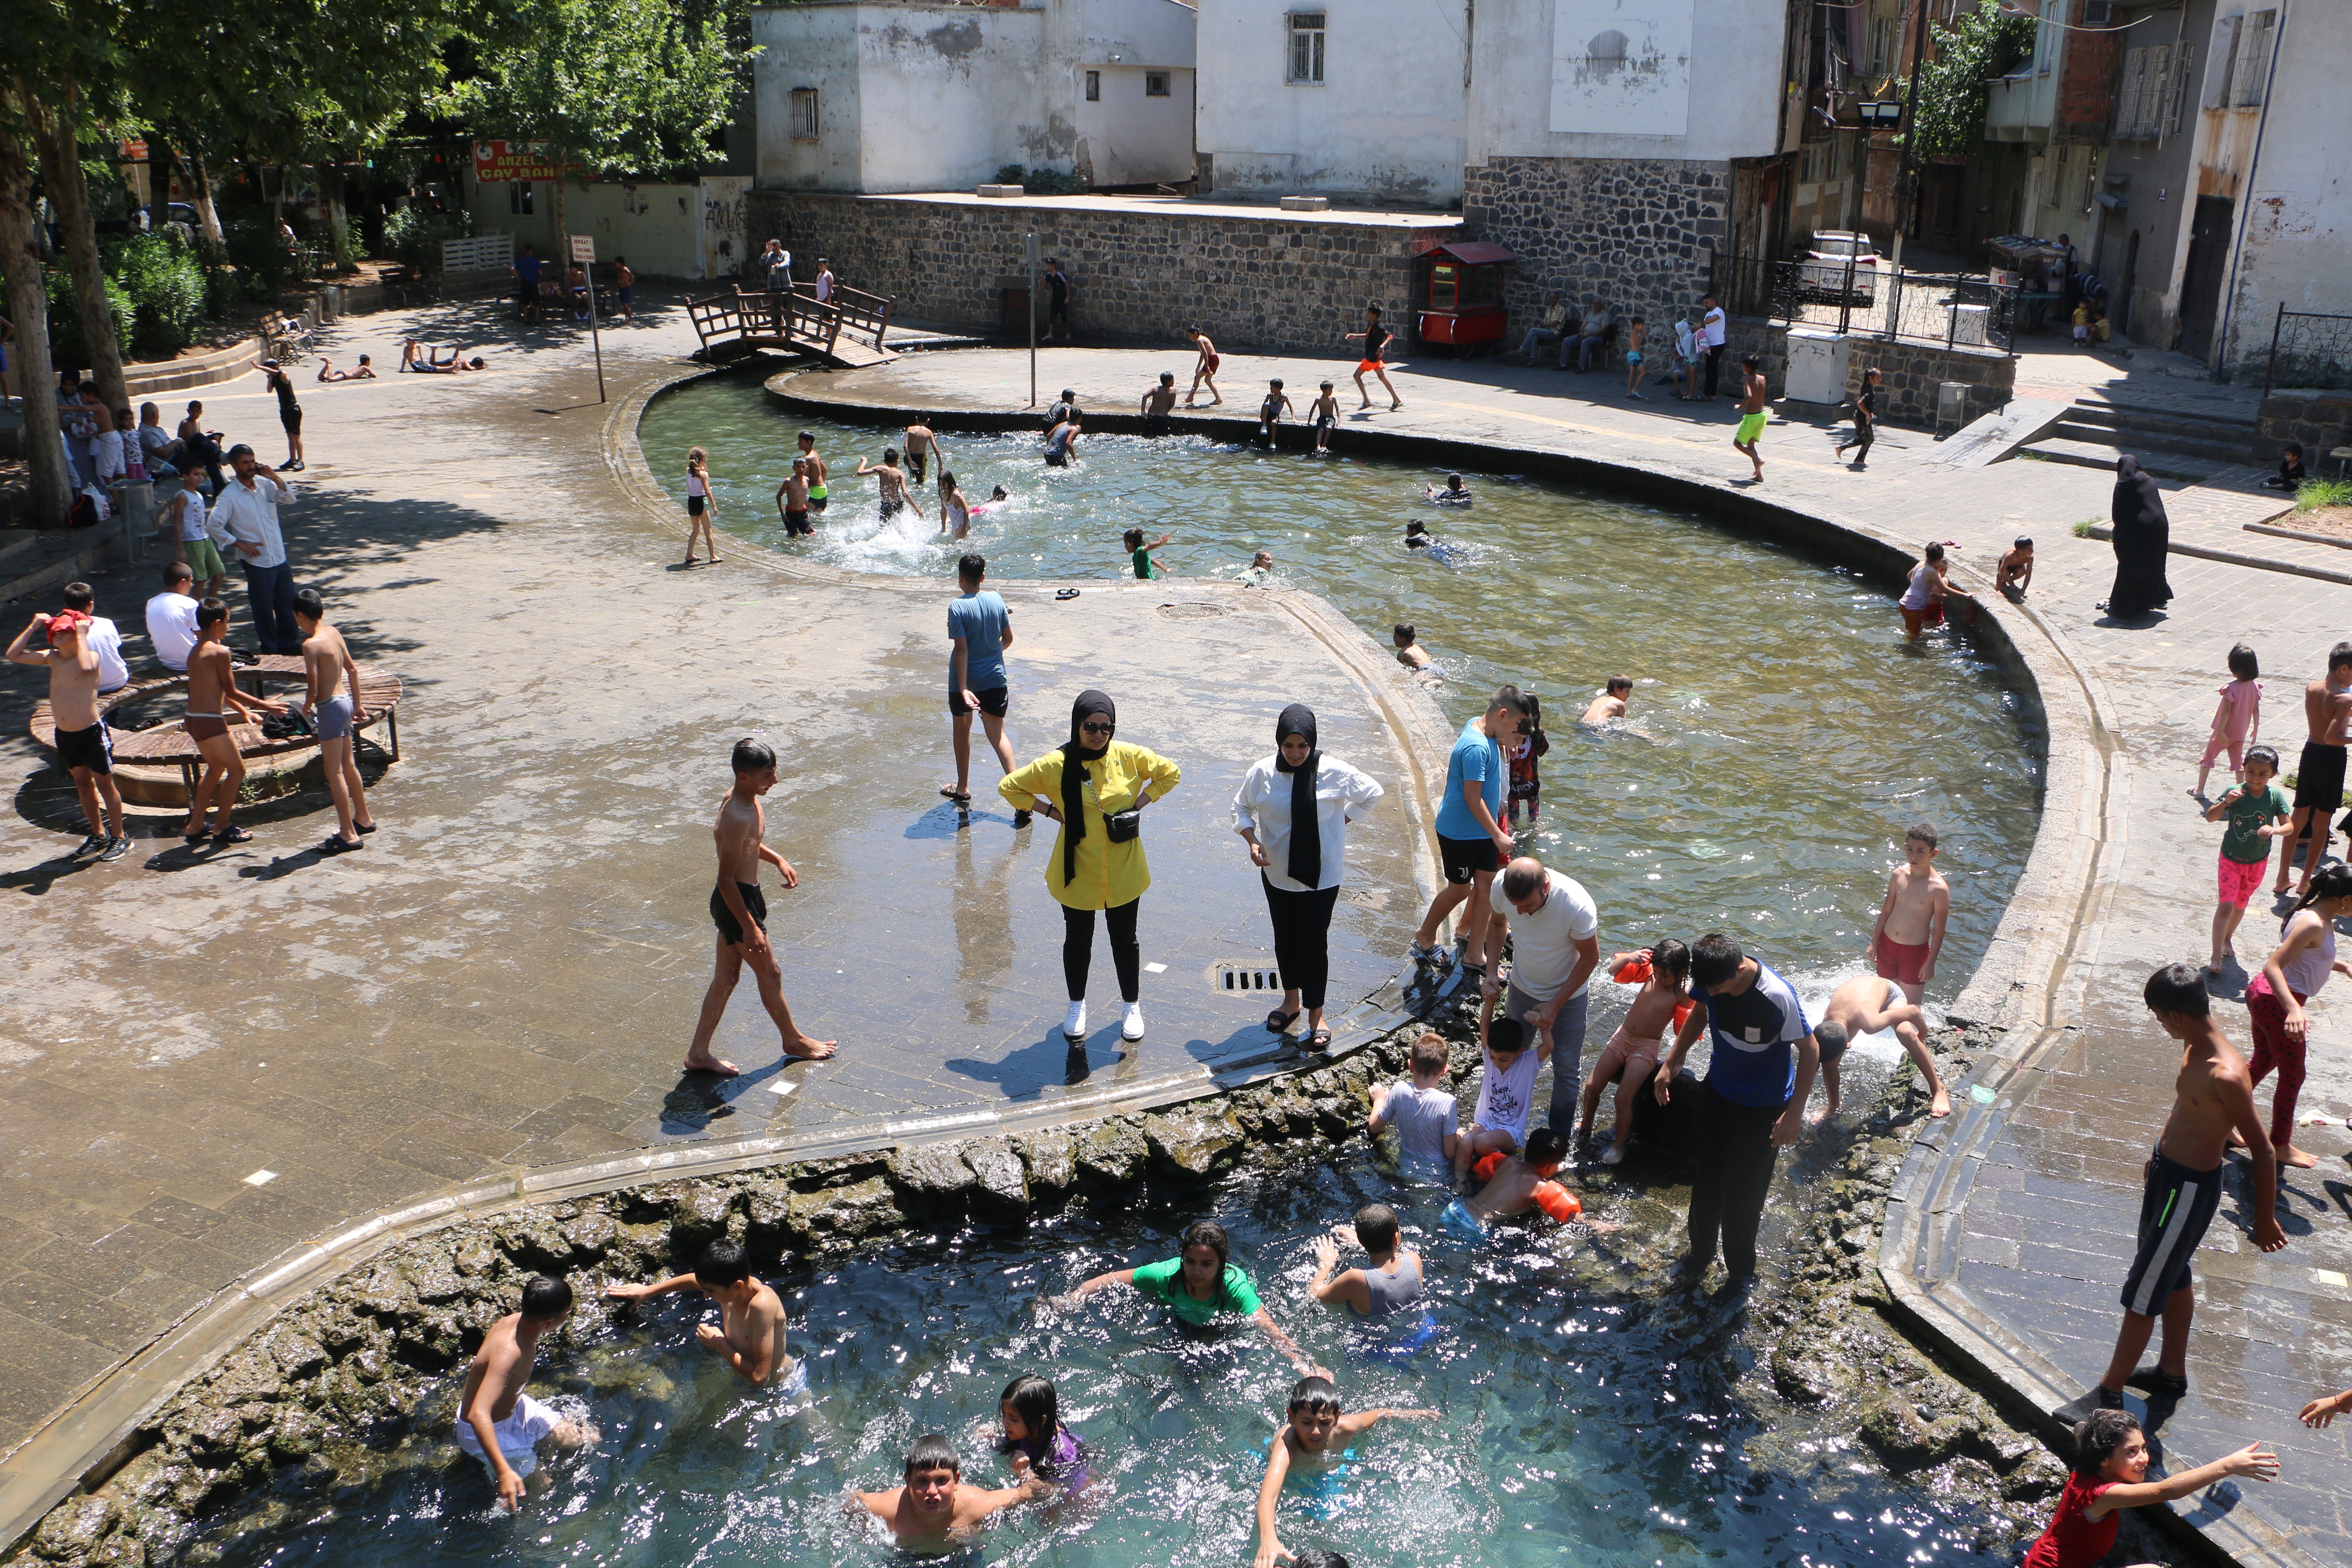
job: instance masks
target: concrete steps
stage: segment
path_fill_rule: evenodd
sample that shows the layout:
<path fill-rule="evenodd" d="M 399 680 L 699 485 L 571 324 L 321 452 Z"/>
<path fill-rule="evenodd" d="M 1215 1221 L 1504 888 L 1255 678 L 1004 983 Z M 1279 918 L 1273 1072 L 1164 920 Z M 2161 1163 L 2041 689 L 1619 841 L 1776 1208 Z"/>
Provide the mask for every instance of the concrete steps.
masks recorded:
<path fill-rule="evenodd" d="M 2257 426 L 2252 418 L 2170 405 L 2123 404 L 2083 396 L 2043 436 L 2021 448 L 2021 454 L 2063 464 L 2111 469 L 2123 453 L 2136 454 L 2148 472 L 2162 478 L 2199 483 L 2220 469 L 2252 463 Z"/>
<path fill-rule="evenodd" d="M 2053 434 L 2021 447 L 2017 455 L 2030 459 L 2112 471 L 2124 447 Z M 2131 448 L 2141 459 L 2144 469 L 2155 477 L 2189 483 L 2200 483 L 2231 464 L 2220 460 L 2203 460 L 2157 453 L 2135 447 Z"/>

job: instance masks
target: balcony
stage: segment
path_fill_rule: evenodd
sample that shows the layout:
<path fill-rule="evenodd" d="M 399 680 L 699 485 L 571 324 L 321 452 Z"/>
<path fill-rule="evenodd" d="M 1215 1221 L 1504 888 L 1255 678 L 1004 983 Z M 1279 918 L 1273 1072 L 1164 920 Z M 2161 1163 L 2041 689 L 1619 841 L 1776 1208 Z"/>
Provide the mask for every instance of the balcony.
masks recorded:
<path fill-rule="evenodd" d="M 1997 79 L 1990 84 L 1984 138 L 1994 142 L 2047 144 L 2057 112 L 2059 74 L 2056 70 L 2036 71 L 2028 67 L 2022 73 Z"/>

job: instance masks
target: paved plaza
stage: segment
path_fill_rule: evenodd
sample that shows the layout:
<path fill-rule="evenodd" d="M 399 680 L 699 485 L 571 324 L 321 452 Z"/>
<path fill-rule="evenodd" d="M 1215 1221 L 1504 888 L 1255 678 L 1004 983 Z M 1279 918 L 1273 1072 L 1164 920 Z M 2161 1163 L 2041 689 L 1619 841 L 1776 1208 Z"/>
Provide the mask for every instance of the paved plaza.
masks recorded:
<path fill-rule="evenodd" d="M 1212 966 L 1265 958 L 1263 908 L 1223 810 L 1283 701 L 1316 705 L 1328 744 L 1391 784 L 1354 852 L 1339 963 L 1356 996 L 1377 987 L 1415 914 L 1417 835 L 1394 735 L 1411 690 L 1335 655 L 1286 604 L 1173 585 L 1015 591 L 1015 750 L 1027 756 L 1061 739 L 1071 693 L 1098 684 L 1121 700 L 1122 732 L 1178 758 L 1187 780 L 1151 826 L 1156 885 L 1143 913 L 1150 1037 L 1124 1053 L 1104 1018 L 1079 1063 L 1059 1041 L 1058 921 L 1040 882 L 1048 834 L 1015 837 L 981 763 L 969 828 L 931 791 L 950 774 L 940 690 L 944 586 L 833 584 L 749 561 L 675 570 L 679 543 L 617 488 L 584 342 L 519 340 L 484 307 L 362 317 L 340 324 L 333 353 L 392 363 L 412 330 L 485 342 L 494 369 L 479 376 L 303 389 L 313 465 L 288 521 L 297 580 L 327 590 L 361 659 L 402 676 L 404 761 L 382 778 L 369 850 L 322 862 L 307 851 L 332 824 L 321 793 L 254 814 L 252 845 L 196 857 L 150 817 L 125 862 L 69 868 L 71 790 L 24 736 L 37 683 L 16 669 L 0 686 L 0 752 L 19 784 L 0 839 L 0 883 L 18 895 L 0 951 L 13 973 L 0 1023 L 0 1449 L 211 1293 L 297 1242 L 450 1182 L 652 1144 L 954 1110 L 1260 1051 L 1263 1005 L 1220 999 Z M 2042 545 L 2031 608 L 2113 723 L 2101 895 L 2043 918 L 2083 921 L 2053 1021 L 2074 1030 L 2016 1100 L 1967 1195 L 1958 1282 L 2022 1348 L 2084 1388 L 2105 1363 L 2145 1152 L 2159 1126 L 2176 1052 L 2137 1003 L 2151 967 L 2202 953 L 2217 839 L 2186 796 L 2231 643 L 2252 640 L 2266 669 L 2266 737 L 2299 742 L 2298 689 L 2352 626 L 2352 587 L 2176 556 L 2170 616 L 2121 626 L 2098 613 L 2113 557 L 2069 526 L 2106 513 L 2108 475 L 2032 461 L 1956 471 L 1924 433 L 1887 430 L 1862 475 L 1832 459 L 1827 426 L 1781 420 L 1765 437 L 1768 498 L 1899 541 L 1958 540 L 1964 569 L 2029 531 Z M 2261 1437 L 2285 1456 L 2285 1477 L 2248 1501 L 2319 1560 L 2352 1561 L 2335 1497 L 2351 1438 L 2295 1426 L 2294 1407 L 2352 1379 L 2345 1278 L 2352 1272 L 2351 1036 L 2332 992 L 2316 1006 L 2305 1144 L 2323 1163 L 2285 1181 L 2289 1249 L 2262 1258 L 2230 1202 L 2206 1246 L 2191 1392 L 2161 1435 L 2199 1460 Z M 1734 487 L 1730 405 L 1627 404 L 1611 378 L 1438 361 L 1394 375 L 1407 405 L 1349 426 L 1581 457 Z M 733 737 L 756 731 L 783 756 L 770 837 L 806 879 L 773 902 L 790 994 L 840 1061 L 782 1071 L 747 984 L 719 1044 L 754 1072 L 714 1094 L 675 1070 L 710 963 L 709 826 Z M 1021 407 L 1026 356 L 961 352 L 915 357 L 842 390 L 877 406 Z M 1117 409 L 1190 351 L 1047 351 L 1042 378 Z M 694 338 L 675 305 L 605 339 L 614 397 L 675 372 Z M 2255 542 L 2237 525 L 2277 507 L 2225 485 L 2174 497 L 2175 538 Z M 1342 364 L 1226 353 L 1224 416 L 1247 416 L 1267 375 L 1310 386 Z M 218 426 L 280 456 L 268 399 L 252 378 L 206 395 Z M 132 628 L 151 573 L 100 579 L 99 609 Z M 2256 553 L 2342 571 L 2342 552 L 2263 538 Z M 2239 942 L 2257 965 L 2276 926 L 2258 907 Z M 2243 1041 L 2234 971 L 2221 1013 Z"/>

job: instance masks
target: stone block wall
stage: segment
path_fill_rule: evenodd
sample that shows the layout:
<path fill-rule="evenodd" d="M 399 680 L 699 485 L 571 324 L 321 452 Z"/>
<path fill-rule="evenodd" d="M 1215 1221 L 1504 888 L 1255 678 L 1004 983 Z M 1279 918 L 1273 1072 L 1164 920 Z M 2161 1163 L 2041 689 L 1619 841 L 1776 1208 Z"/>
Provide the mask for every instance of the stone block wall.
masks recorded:
<path fill-rule="evenodd" d="M 1269 208 L 1265 216 L 1223 216 L 1186 211 L 1085 210 L 1008 201 L 977 204 L 753 190 L 747 198 L 750 233 L 782 237 L 803 278 L 822 254 L 845 286 L 894 299 L 894 317 L 983 335 L 1024 332 L 1016 314 L 1007 327 L 1003 290 L 1026 289 L 1023 237 L 1038 232 L 1044 256 L 1058 257 L 1073 282 L 1073 334 L 1081 344 L 1162 342 L 1189 354 L 1182 329 L 1196 325 L 1224 349 L 1354 357 L 1342 334 L 1361 328 L 1364 304 L 1381 303 L 1390 325 L 1411 342 L 1414 228 L 1325 220 Z M 1437 240 L 1459 235 L 1450 221 L 1428 232 Z"/>
<path fill-rule="evenodd" d="M 2266 396 L 2258 410 L 2254 460 L 2266 468 L 2279 462 L 2289 441 L 2303 445 L 2305 468 L 2314 474 L 2332 477 L 2336 468 L 2326 456 L 2332 448 L 2352 443 L 2352 392 L 2288 392 Z"/>
<path fill-rule="evenodd" d="M 1970 386 L 1964 423 L 2003 407 L 2013 395 L 2015 362 L 2006 353 L 1986 349 L 1956 348 L 1948 353 L 1943 345 L 1855 336 L 1850 339 L 1848 397 L 1860 390 L 1865 372 L 1874 366 L 1882 372 L 1880 417 L 1885 423 L 1932 429 L 1936 421 L 1938 387 L 1945 381 L 1958 381 Z M 1775 398 L 1785 384 L 1787 323 L 1737 316 L 1730 320 L 1721 386 L 1735 387 L 1738 363 L 1746 353 L 1758 353 Z"/>
<path fill-rule="evenodd" d="M 1592 295 L 1599 294 L 1621 319 L 1637 313 L 1648 318 L 1654 331 L 1710 289 L 1713 253 L 1727 248 L 1733 179 L 1728 163 L 1669 160 L 1575 159 L 1507 155 L 1467 170 L 1463 218 L 1479 237 L 1507 245 L 1523 259 L 1506 272 L 1511 343 L 1540 316 L 1544 291 L 1557 288 L 1579 310 Z"/>

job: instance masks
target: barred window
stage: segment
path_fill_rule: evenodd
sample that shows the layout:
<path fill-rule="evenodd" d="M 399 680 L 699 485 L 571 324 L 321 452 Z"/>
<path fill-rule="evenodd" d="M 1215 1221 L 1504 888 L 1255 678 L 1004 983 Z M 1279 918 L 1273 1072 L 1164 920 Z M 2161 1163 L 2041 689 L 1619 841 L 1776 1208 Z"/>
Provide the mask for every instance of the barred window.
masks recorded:
<path fill-rule="evenodd" d="M 790 134 L 793 140 L 811 141 L 819 140 L 819 92 L 814 89 L 795 89 L 790 92 Z"/>
<path fill-rule="evenodd" d="M 2277 16 L 2275 9 L 2253 14 L 2245 18 L 2240 36 L 2237 59 L 2229 98 L 2231 106 L 2240 108 L 2259 107 L 2263 102 Z"/>
<path fill-rule="evenodd" d="M 1170 73 L 1161 71 L 1145 73 L 1145 95 L 1149 97 L 1171 97 Z"/>

